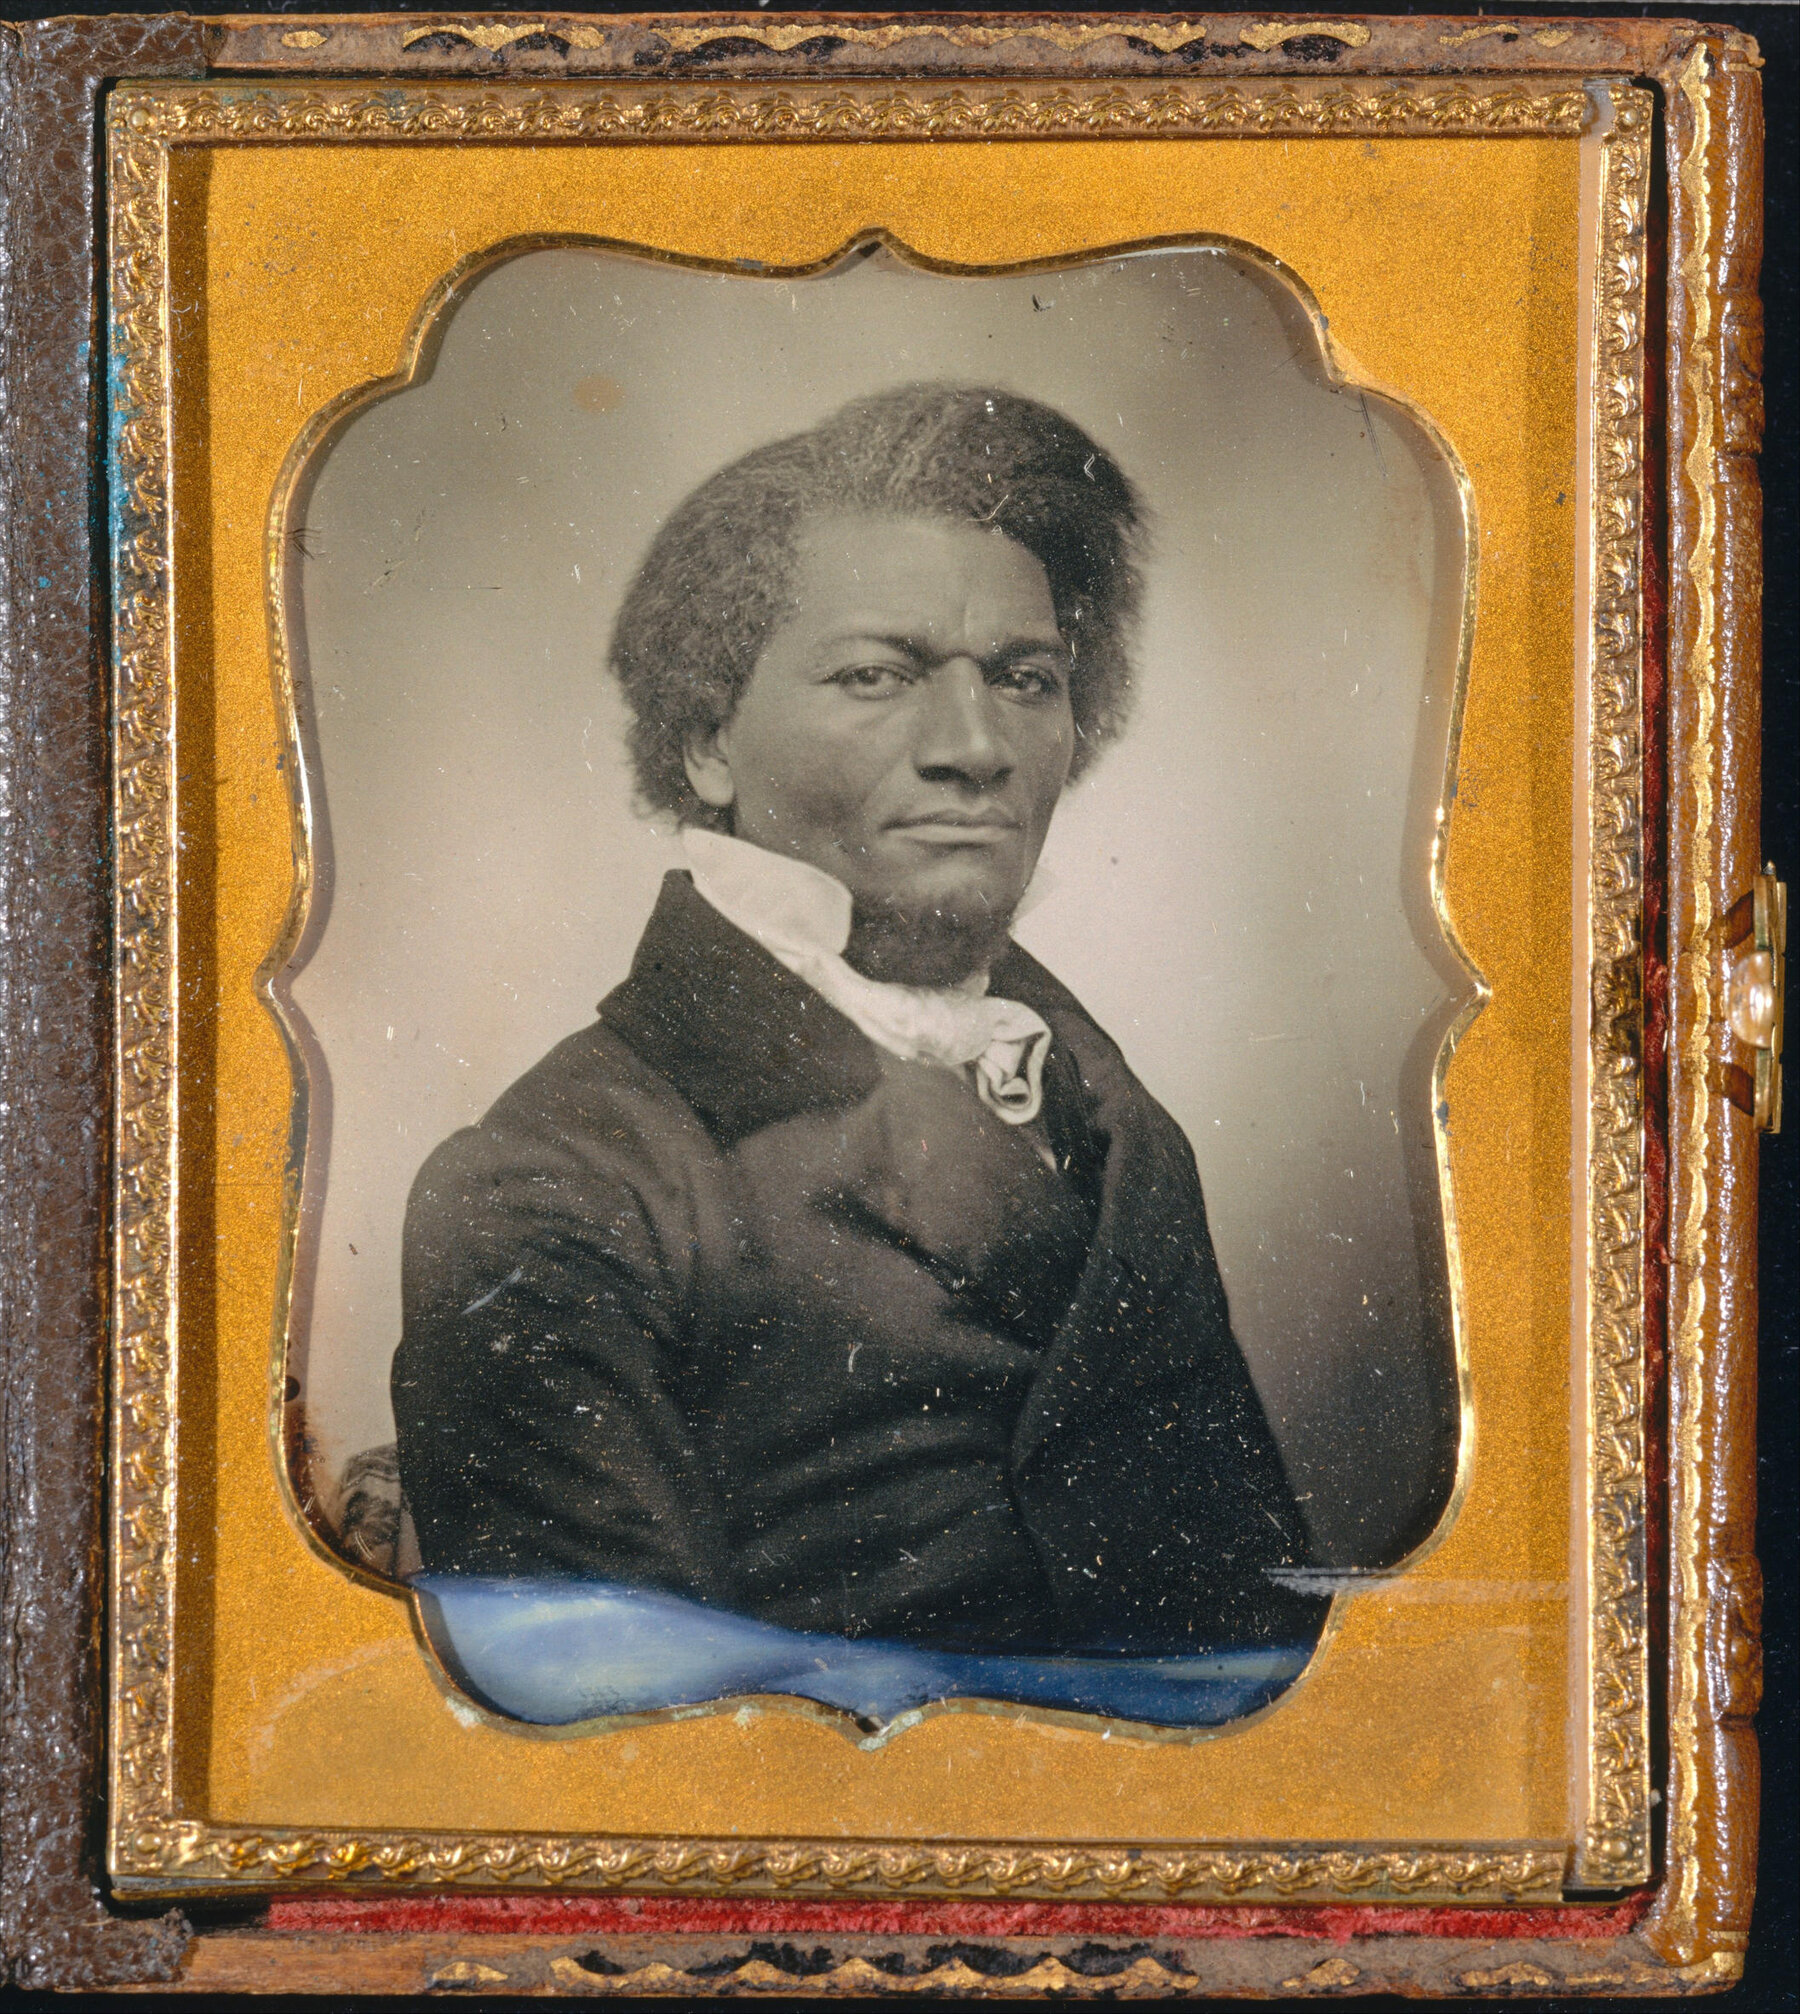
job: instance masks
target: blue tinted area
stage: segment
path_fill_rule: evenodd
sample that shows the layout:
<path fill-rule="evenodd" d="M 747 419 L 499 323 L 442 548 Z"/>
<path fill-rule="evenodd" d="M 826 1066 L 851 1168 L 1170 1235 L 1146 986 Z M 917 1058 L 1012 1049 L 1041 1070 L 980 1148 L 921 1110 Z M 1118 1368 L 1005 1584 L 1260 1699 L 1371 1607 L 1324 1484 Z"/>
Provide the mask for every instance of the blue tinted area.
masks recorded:
<path fill-rule="evenodd" d="M 1253 1711 L 1278 1697 L 1306 1666 L 1312 1645 L 1165 1658 L 1051 1657 L 941 1652 L 893 1642 L 792 1632 L 664 1593 L 588 1581 L 501 1579 L 423 1573 L 410 1582 L 432 1645 L 463 1689 L 503 1715 L 552 1726 L 756 1693 L 798 1696 L 838 1708 L 875 1727 L 932 1701 L 975 1698 L 1063 1709 L 1170 1727 L 1212 1727 Z"/>

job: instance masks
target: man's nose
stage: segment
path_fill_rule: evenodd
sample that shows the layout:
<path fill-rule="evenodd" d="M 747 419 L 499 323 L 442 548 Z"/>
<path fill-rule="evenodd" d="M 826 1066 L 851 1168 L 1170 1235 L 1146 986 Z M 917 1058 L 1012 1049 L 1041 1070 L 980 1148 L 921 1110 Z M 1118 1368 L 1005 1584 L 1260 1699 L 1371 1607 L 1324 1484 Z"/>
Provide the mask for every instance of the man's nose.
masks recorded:
<path fill-rule="evenodd" d="M 958 658 L 939 666 L 927 682 L 926 701 L 915 749 L 915 765 L 921 774 L 948 774 L 982 785 L 992 784 L 1010 771 L 1014 761 L 995 695 L 975 660 Z"/>

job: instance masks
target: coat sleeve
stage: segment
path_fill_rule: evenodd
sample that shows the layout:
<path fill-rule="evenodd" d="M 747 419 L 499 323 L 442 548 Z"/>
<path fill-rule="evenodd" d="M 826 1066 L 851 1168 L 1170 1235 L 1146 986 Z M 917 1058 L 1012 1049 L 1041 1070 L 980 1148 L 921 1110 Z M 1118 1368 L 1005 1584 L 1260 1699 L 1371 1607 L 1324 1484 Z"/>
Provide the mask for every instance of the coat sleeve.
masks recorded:
<path fill-rule="evenodd" d="M 684 1267 L 693 1244 L 681 1186 L 616 1116 L 584 1113 L 550 1126 L 511 1127 L 493 1118 L 450 1139 L 423 1167 L 409 1201 L 404 1245 L 403 1332 L 392 1375 L 401 1476 L 427 1569 L 499 1576 L 583 1576 L 718 1600 L 726 1591 L 712 1480 L 697 1448 L 681 1390 L 691 1360 L 684 1321 Z"/>

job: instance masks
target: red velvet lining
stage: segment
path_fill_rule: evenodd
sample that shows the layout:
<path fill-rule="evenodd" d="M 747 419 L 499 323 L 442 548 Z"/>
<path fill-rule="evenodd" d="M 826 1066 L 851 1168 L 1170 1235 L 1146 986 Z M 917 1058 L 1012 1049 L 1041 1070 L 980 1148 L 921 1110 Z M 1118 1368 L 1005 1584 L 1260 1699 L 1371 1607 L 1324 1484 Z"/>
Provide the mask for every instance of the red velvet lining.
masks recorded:
<path fill-rule="evenodd" d="M 674 1933 L 721 1936 L 933 1936 L 953 1939 L 1086 1936 L 1195 1939 L 1287 1936 L 1337 1941 L 1394 1933 L 1463 1940 L 1539 1937 L 1593 1939 L 1623 1936 L 1638 1922 L 1652 1898 L 1646 1890 L 1614 1904 L 1531 1908 L 1358 1906 L 1294 1907 L 1132 1904 L 1108 1902 L 757 1899 L 688 1897 L 334 1897 L 279 1899 L 270 1906 L 265 1927 L 278 1932 L 324 1934 L 436 1934 L 505 1933 L 550 1936 Z"/>

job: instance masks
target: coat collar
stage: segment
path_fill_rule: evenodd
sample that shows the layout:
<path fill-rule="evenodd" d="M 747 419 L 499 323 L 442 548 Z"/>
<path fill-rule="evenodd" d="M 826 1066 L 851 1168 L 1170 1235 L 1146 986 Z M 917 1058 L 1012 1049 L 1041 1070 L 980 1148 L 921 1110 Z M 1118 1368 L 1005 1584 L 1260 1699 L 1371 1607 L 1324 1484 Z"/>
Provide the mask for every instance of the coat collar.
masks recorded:
<path fill-rule="evenodd" d="M 727 1144 L 791 1116 L 847 1106 L 870 1095 L 882 1079 L 882 1065 L 874 1045 L 850 1020 L 699 894 L 688 871 L 668 871 L 627 978 L 599 1006 L 600 1019 L 675 1087 Z M 1014 943 L 992 969 L 992 992 L 1040 1012 L 1054 1032 L 1049 1069 L 1061 1091 L 1086 1101 L 1100 1088 L 1135 1083 L 1121 1058 L 1074 998 L 1039 962 Z"/>
<path fill-rule="evenodd" d="M 626 980 L 600 1003 L 600 1018 L 650 1066 L 668 1079 L 727 1145 L 802 1112 L 847 1107 L 870 1095 L 882 1077 L 874 1046 L 850 1021 L 703 898 L 686 871 L 669 871 Z"/>

